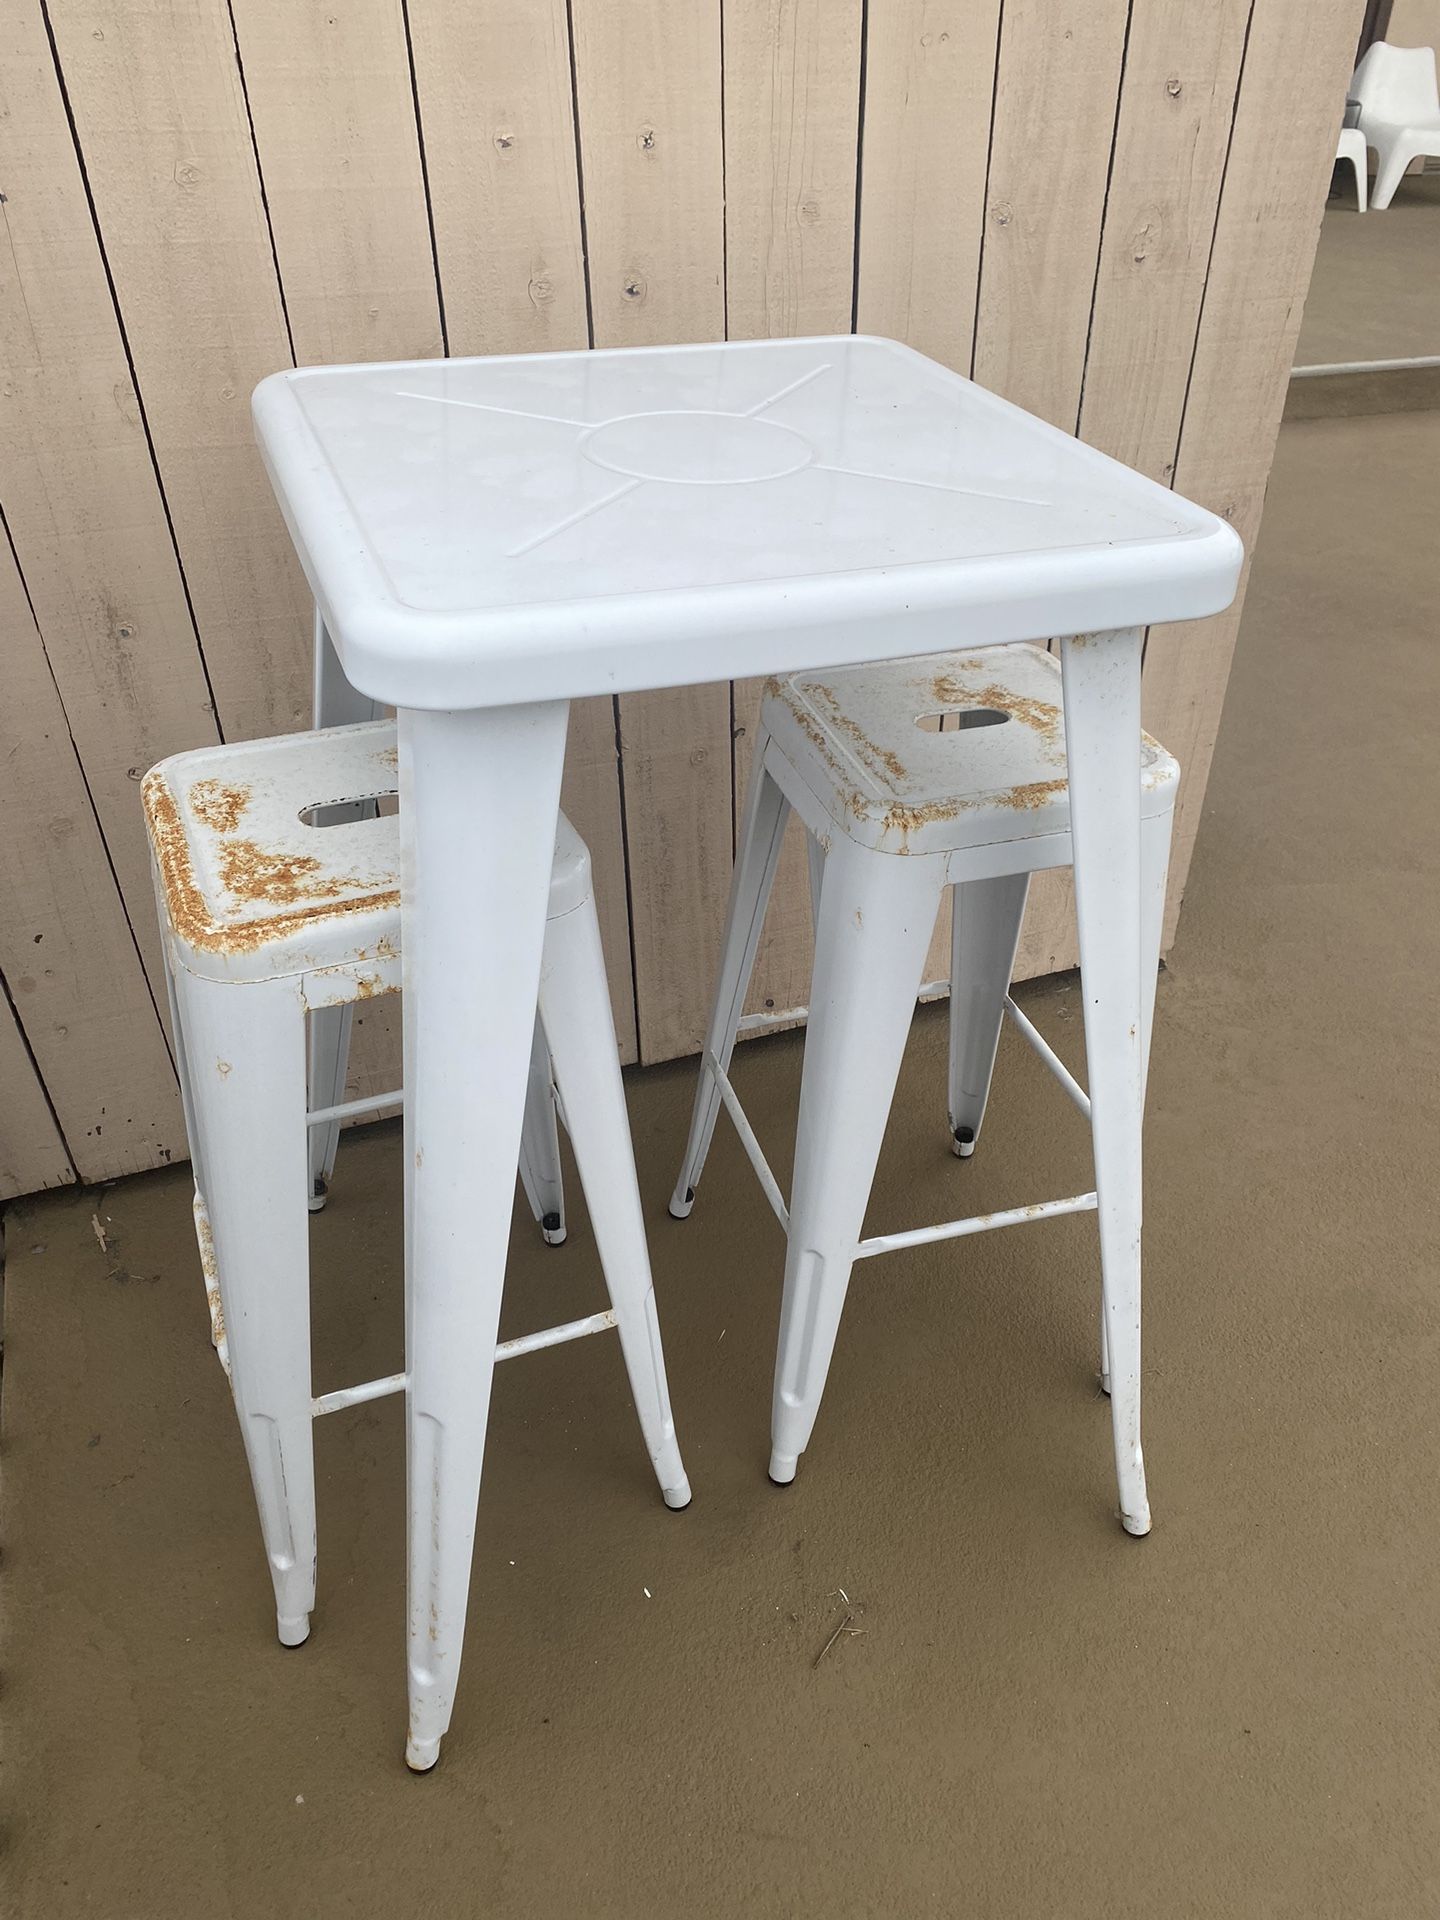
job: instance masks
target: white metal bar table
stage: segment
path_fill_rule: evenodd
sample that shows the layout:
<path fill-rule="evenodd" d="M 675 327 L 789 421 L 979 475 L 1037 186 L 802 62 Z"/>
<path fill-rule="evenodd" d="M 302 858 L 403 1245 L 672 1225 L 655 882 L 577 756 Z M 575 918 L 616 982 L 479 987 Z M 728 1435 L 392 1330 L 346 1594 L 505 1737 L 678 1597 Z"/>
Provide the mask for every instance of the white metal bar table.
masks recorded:
<path fill-rule="evenodd" d="M 273 375 L 254 396 L 261 449 L 322 617 L 353 687 L 399 709 L 405 1066 L 410 1765 L 433 1766 L 454 1702 L 570 699 L 1061 635 L 1090 1097 L 1111 1126 L 1096 1177 L 1121 1507 L 1132 1532 L 1149 1526 L 1139 1435 L 1140 1159 L 1139 766 L 1141 641 L 1146 624 L 1213 614 L 1232 601 L 1243 556 L 1227 524 L 908 349 L 886 340 L 834 338 L 314 369 Z"/>

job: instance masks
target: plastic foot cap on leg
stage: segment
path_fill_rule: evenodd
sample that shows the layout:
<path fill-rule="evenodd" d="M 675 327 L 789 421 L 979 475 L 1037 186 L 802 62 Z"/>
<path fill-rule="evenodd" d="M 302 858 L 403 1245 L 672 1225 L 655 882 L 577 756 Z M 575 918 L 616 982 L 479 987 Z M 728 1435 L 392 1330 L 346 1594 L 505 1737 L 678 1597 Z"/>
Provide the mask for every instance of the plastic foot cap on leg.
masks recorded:
<path fill-rule="evenodd" d="M 953 1130 L 952 1141 L 953 1150 L 957 1157 L 964 1158 L 972 1157 L 975 1150 L 975 1134 L 973 1128 L 966 1125 Z"/>
<path fill-rule="evenodd" d="M 795 1479 L 798 1463 L 798 1456 L 772 1452 L 768 1470 L 768 1475 L 772 1483 L 781 1486 L 789 1485 Z"/>
<path fill-rule="evenodd" d="M 434 1768 L 440 1756 L 440 1741 L 438 1737 L 419 1741 L 412 1735 L 407 1737 L 405 1757 L 407 1767 L 413 1772 L 424 1773 Z"/>
<path fill-rule="evenodd" d="M 289 1616 L 277 1615 L 277 1633 L 281 1644 L 287 1647 L 296 1647 L 303 1644 L 308 1638 L 310 1633 L 310 1618 L 308 1614 Z"/>
<path fill-rule="evenodd" d="M 687 1187 L 683 1193 L 678 1188 L 670 1200 L 668 1209 L 671 1216 L 679 1221 L 688 1218 L 693 1208 L 695 1196 L 693 1188 Z"/>
<path fill-rule="evenodd" d="M 1133 1515 L 1122 1512 L 1120 1516 L 1124 1530 L 1133 1537 L 1144 1537 L 1151 1531 L 1151 1517 L 1147 1506 L 1142 1512 Z"/>
<path fill-rule="evenodd" d="M 323 1179 L 317 1178 L 313 1181 L 311 1194 L 308 1201 L 309 1212 L 314 1213 L 323 1210 L 328 1198 L 328 1185 Z"/>
<path fill-rule="evenodd" d="M 691 1502 L 692 1494 L 687 1475 L 675 1486 L 662 1489 L 665 1505 L 672 1510 L 679 1511 L 685 1509 Z"/>
<path fill-rule="evenodd" d="M 1111 1393 L 1111 1376 L 1107 1373 L 1103 1372 L 1098 1375 L 1098 1382 L 1101 1392 L 1108 1397 Z"/>
<path fill-rule="evenodd" d="M 542 1235 L 547 1245 L 559 1246 L 565 1243 L 567 1236 L 567 1231 L 560 1213 L 553 1211 L 545 1214 L 540 1222 Z"/>

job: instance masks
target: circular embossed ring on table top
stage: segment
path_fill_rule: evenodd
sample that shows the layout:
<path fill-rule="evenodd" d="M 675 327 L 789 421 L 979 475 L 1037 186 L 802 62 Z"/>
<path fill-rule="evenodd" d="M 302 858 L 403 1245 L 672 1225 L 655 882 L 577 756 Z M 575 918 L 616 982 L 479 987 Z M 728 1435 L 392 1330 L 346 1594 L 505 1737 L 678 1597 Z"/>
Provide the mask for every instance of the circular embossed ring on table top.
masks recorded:
<path fill-rule="evenodd" d="M 813 463 L 815 450 L 803 436 L 784 425 L 734 413 L 686 409 L 617 416 L 594 427 L 580 441 L 580 451 L 587 460 L 615 474 L 635 480 L 688 485 L 743 484 L 786 477 Z"/>

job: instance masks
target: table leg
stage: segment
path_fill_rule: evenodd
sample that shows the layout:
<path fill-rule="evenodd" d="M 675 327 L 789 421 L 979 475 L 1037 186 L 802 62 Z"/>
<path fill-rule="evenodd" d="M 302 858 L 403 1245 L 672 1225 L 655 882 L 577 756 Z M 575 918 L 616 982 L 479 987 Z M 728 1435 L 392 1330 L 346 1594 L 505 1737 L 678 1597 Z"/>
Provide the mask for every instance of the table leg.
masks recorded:
<path fill-rule="evenodd" d="M 407 1465 L 409 1721 L 406 1762 L 420 1772 L 434 1765 L 451 1716 L 460 1662 L 493 1366 L 542 954 L 568 714 L 568 702 L 461 713 L 402 711 L 399 716 L 405 1066 Z"/>
<path fill-rule="evenodd" d="M 1141 629 L 1069 636 L 1061 644 L 1079 946 L 1103 1281 L 1103 1309 L 1111 1385 L 1111 1409 L 1121 1522 L 1129 1533 L 1142 1536 L 1151 1528 L 1140 1437 L 1142 1077 L 1140 802 L 1140 709 Z"/>

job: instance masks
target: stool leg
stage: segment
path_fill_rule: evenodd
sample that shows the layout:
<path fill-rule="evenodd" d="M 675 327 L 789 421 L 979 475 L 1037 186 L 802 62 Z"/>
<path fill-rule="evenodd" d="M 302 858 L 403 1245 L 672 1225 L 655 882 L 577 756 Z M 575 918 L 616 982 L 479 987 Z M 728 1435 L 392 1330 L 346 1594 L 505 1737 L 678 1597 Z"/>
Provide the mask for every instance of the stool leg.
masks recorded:
<path fill-rule="evenodd" d="M 957 883 L 954 888 L 949 1023 L 949 1120 L 953 1149 L 962 1159 L 975 1151 L 988 1098 L 1028 890 L 1028 873 Z"/>
<path fill-rule="evenodd" d="M 317 1008 L 308 1016 L 308 1082 L 310 1107 L 316 1110 L 343 1103 L 346 1094 L 353 1011 L 352 1004 Z M 341 1128 L 339 1120 L 308 1129 L 309 1210 L 316 1213 L 324 1207 L 333 1174 Z"/>
<path fill-rule="evenodd" d="M 342 1103 L 345 1097 L 353 1013 L 351 1004 L 316 1009 L 309 1017 L 309 1097 L 311 1107 L 317 1109 Z M 378 704 L 349 685 L 317 607 L 315 615 L 313 649 L 313 715 L 315 728 L 328 728 L 376 719 Z M 339 1121 L 309 1130 L 310 1211 L 322 1209 L 333 1173 L 341 1129 Z M 324 809 L 322 819 L 331 824 L 352 818 L 370 818 L 376 810 L 373 802 Z"/>
<path fill-rule="evenodd" d="M 1143 1536 L 1151 1527 L 1140 1433 L 1142 1046 L 1140 743 L 1140 633 L 1138 629 L 1066 638 L 1061 647 L 1079 943 L 1101 1255 L 1105 1335 L 1111 1385 L 1111 1408 L 1121 1519 L 1127 1532 Z"/>
<path fill-rule="evenodd" d="M 540 1010 L 570 1137 L 605 1276 L 637 1413 L 666 1505 L 679 1510 L 692 1498 L 674 1430 L 622 1078 L 594 899 L 548 922 L 540 989 Z"/>
<path fill-rule="evenodd" d="M 828 853 L 817 928 L 815 965 L 805 1049 L 772 1414 L 771 1479 L 780 1484 L 790 1482 L 813 1430 L 840 1322 L 851 1270 L 944 884 L 944 860 L 873 853 L 838 840 Z"/>
<path fill-rule="evenodd" d="M 566 1240 L 562 1174 L 552 1060 L 542 1024 L 537 1017 L 533 1036 L 519 1166 L 520 1180 L 531 1211 L 546 1243 L 556 1247 Z"/>
<path fill-rule="evenodd" d="M 284 1645 L 304 1642 L 315 1600 L 316 1545 L 310 1363 L 308 1222 L 305 1181 L 305 1042 L 302 1004 L 293 982 L 235 985 L 199 979 L 181 968 L 174 979 L 177 1004 L 227 1342 L 232 1386 L 274 1585 L 278 1636 Z"/>
<path fill-rule="evenodd" d="M 805 835 L 812 929 L 818 921 L 819 904 L 822 892 L 825 860 L 825 850 L 821 843 L 814 835 L 807 831 Z"/>
<path fill-rule="evenodd" d="M 764 766 L 767 738 L 762 729 L 757 738 L 722 944 L 719 974 L 705 1048 L 728 1074 L 738 1026 L 761 935 L 767 906 L 790 809 L 788 802 Z M 690 1214 L 721 1104 L 720 1090 L 702 1058 L 685 1155 L 669 1207 L 672 1216 L 682 1220 Z"/>

